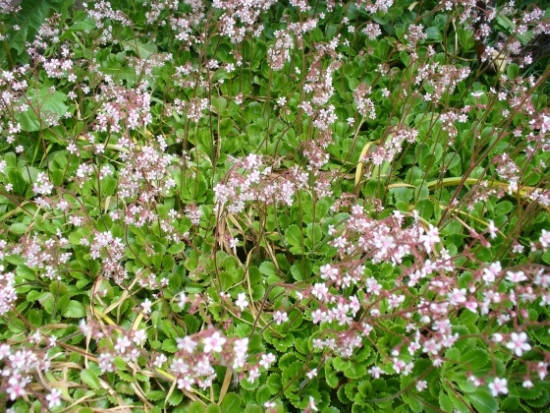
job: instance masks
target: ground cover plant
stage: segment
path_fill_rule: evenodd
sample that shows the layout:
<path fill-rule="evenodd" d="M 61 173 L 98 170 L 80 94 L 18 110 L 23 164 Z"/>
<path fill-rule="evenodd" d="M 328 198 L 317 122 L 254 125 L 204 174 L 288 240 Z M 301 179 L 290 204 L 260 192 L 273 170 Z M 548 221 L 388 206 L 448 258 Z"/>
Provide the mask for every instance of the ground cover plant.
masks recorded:
<path fill-rule="evenodd" d="M 0 102 L 0 404 L 11 412 L 377 412 L 544 412 L 550 409 L 548 371 L 550 359 L 550 189 L 548 185 L 550 154 L 549 70 L 550 10 L 529 1 L 354 1 L 120 0 L 77 3 L 67 0 L 24 0 L 20 5 L 2 0 Z"/>

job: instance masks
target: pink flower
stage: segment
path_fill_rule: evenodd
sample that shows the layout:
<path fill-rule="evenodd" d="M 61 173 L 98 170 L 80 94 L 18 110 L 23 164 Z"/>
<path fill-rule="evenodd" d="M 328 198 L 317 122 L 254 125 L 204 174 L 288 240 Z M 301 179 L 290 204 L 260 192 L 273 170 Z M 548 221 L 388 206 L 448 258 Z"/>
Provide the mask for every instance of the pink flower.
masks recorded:
<path fill-rule="evenodd" d="M 144 313 L 146 314 L 150 314 L 152 306 L 153 303 L 148 299 L 145 300 L 145 301 L 141 303 L 141 307 L 142 307 Z"/>
<path fill-rule="evenodd" d="M 258 368 L 256 366 L 249 371 L 249 376 L 247 380 L 251 383 L 253 383 L 257 380 L 256 379 L 260 377 L 260 372 Z"/>
<path fill-rule="evenodd" d="M 327 298 L 328 289 L 324 283 L 316 283 L 313 287 L 311 294 L 315 296 L 321 302 L 326 300 Z"/>
<path fill-rule="evenodd" d="M 368 368 L 368 373 L 370 373 L 371 374 L 373 378 L 378 379 L 383 372 L 382 372 L 381 368 L 375 366 L 369 369 Z"/>
<path fill-rule="evenodd" d="M 267 354 L 263 354 L 261 357 L 261 359 L 258 364 L 263 367 L 267 369 L 276 361 L 276 357 L 271 353 Z"/>
<path fill-rule="evenodd" d="M 285 322 L 288 321 L 288 316 L 286 312 L 277 311 L 273 314 L 273 318 L 277 325 L 280 325 Z"/>
<path fill-rule="evenodd" d="M 493 382 L 489 384 L 489 388 L 493 397 L 497 397 L 500 394 L 507 394 L 508 392 L 507 383 L 507 379 L 503 378 L 496 378 Z"/>
<path fill-rule="evenodd" d="M 537 364 L 537 370 L 540 380 L 544 380 L 547 374 L 547 371 L 548 363 L 542 361 Z"/>
<path fill-rule="evenodd" d="M 508 271 L 507 274 L 506 279 L 511 282 L 513 283 L 517 283 L 528 280 L 527 279 L 527 277 L 523 271 L 514 272 Z"/>
<path fill-rule="evenodd" d="M 307 377 L 310 379 L 312 379 L 317 376 L 318 372 L 316 368 L 315 368 L 310 371 L 306 373 Z"/>
<path fill-rule="evenodd" d="M 322 322 L 327 318 L 326 313 L 319 309 L 316 309 L 312 314 L 312 321 L 314 324 L 318 324 Z"/>
<path fill-rule="evenodd" d="M 312 410 L 313 411 L 318 411 L 318 409 L 315 403 L 315 399 L 311 396 L 309 396 L 309 401 L 308 408 Z"/>
<path fill-rule="evenodd" d="M 522 386 L 525 388 L 532 388 L 534 386 L 531 380 L 527 378 L 523 381 Z"/>
<path fill-rule="evenodd" d="M 222 351 L 222 347 L 225 343 L 227 340 L 221 336 L 219 332 L 214 332 L 211 336 L 204 339 L 203 340 L 204 347 L 203 350 L 205 353 L 216 352 L 218 353 Z"/>
<path fill-rule="evenodd" d="M 454 288 L 452 292 L 448 293 L 448 297 L 450 305 L 454 305 L 467 302 L 466 301 L 466 290 L 465 288 L 461 289 Z"/>
<path fill-rule="evenodd" d="M 484 275 L 483 273 L 482 279 L 488 284 L 494 282 L 495 279 L 498 275 L 502 269 L 501 265 L 499 261 L 490 264 L 489 268 L 484 268 L 483 271 Z"/>
<path fill-rule="evenodd" d="M 430 253 L 432 251 L 432 247 L 435 243 L 440 242 L 439 232 L 437 227 L 433 227 L 430 223 L 428 230 L 425 235 L 421 235 L 419 238 L 420 241 L 423 242 L 426 252 Z"/>
<path fill-rule="evenodd" d="M 55 388 L 53 388 L 50 394 L 46 396 L 46 400 L 48 401 L 48 406 L 50 409 L 61 405 L 61 391 Z"/>
<path fill-rule="evenodd" d="M 376 279 L 375 279 L 371 277 L 367 279 L 367 291 L 368 293 L 372 293 L 379 296 L 382 289 L 382 286 L 378 283 Z"/>
<path fill-rule="evenodd" d="M 521 332 L 520 334 L 514 333 L 511 334 L 511 339 L 506 345 L 507 348 L 511 350 L 519 357 L 521 357 L 524 351 L 528 351 L 532 348 L 527 342 L 528 338 L 525 332 Z"/>
<path fill-rule="evenodd" d="M 491 240 L 492 239 L 496 238 L 497 232 L 498 232 L 498 228 L 494 225 L 494 221 L 493 220 L 489 220 L 489 224 L 487 228 L 488 233 L 489 232 Z"/>
<path fill-rule="evenodd" d="M 248 306 L 248 302 L 246 298 L 246 293 L 240 293 L 239 292 L 237 301 L 235 303 L 240 310 L 242 311 Z"/>
<path fill-rule="evenodd" d="M 320 274 L 322 279 L 327 279 L 335 280 L 337 277 L 339 273 L 338 268 L 334 268 L 329 264 L 327 264 L 320 267 Z"/>
<path fill-rule="evenodd" d="M 126 336 L 122 336 L 117 339 L 117 343 L 114 347 L 115 350 L 120 353 L 124 353 L 125 352 L 127 347 L 131 346 L 132 343 L 131 343 L 130 339 Z"/>
<path fill-rule="evenodd" d="M 403 361 L 395 357 L 393 359 L 393 365 L 394 369 L 397 374 L 401 374 L 401 373 L 407 366 L 407 364 Z"/>
<path fill-rule="evenodd" d="M 547 231 L 543 229 L 540 237 L 539 240 L 543 248 L 548 248 L 548 247 L 550 244 L 550 231 Z"/>
<path fill-rule="evenodd" d="M 422 351 L 426 353 L 435 355 L 438 354 L 439 350 L 441 349 L 441 345 L 438 343 L 433 339 L 432 339 L 425 342 Z"/>
<path fill-rule="evenodd" d="M 24 378 L 19 375 L 12 375 L 8 381 L 8 386 L 6 390 L 10 397 L 10 400 L 15 400 L 16 398 L 24 396 L 26 392 L 25 388 L 29 381 L 29 378 Z"/>
<path fill-rule="evenodd" d="M 420 392 L 427 388 L 428 387 L 427 382 L 428 381 L 422 380 L 420 381 L 418 381 L 416 385 L 417 390 Z"/>

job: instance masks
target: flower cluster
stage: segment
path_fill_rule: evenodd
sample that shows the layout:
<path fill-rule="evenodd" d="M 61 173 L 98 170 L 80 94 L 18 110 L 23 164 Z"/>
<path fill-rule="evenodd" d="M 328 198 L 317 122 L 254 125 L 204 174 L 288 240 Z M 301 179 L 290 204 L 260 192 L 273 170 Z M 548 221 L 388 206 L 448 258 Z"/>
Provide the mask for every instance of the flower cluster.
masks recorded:
<path fill-rule="evenodd" d="M 0 315 L 3 315 L 10 311 L 17 298 L 17 294 L 15 290 L 14 274 L 11 272 L 4 272 L 5 269 L 3 265 L 0 265 Z"/>
<path fill-rule="evenodd" d="M 33 381 L 33 376 L 36 371 L 47 371 L 51 362 L 39 352 L 23 348 L 13 348 L 8 344 L 4 343 L 0 345 L 0 360 L 4 365 L 1 373 L 6 379 L 3 383 L 2 388 L 8 395 L 10 400 L 15 400 L 18 398 L 24 397 L 32 391 L 30 386 Z"/>
<path fill-rule="evenodd" d="M 225 178 L 223 183 L 218 183 L 214 188 L 216 204 L 219 208 L 226 206 L 229 213 L 238 213 L 243 211 L 247 203 L 258 201 L 267 205 L 276 204 L 291 205 L 293 196 L 298 190 L 306 187 L 307 175 L 296 168 L 283 175 L 273 172 L 272 166 L 265 166 L 268 160 L 256 155 L 249 155 L 244 159 L 236 161 L 231 171 Z"/>

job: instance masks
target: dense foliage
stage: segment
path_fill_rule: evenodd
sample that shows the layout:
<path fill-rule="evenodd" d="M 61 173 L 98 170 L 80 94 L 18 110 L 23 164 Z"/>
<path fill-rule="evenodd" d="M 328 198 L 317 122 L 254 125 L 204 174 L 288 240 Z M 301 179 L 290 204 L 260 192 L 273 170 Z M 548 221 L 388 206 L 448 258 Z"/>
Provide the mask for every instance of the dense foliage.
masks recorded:
<path fill-rule="evenodd" d="M 72 0 L 25 0 L 19 5 L 1 0 L 0 156 L 0 404 L 12 412 L 248 412 L 545 412 L 550 408 L 548 365 L 550 358 L 550 190 L 548 185 L 550 156 L 549 65 L 550 13 L 527 1 L 401 0 L 352 1 L 118 0 L 74 4 Z"/>

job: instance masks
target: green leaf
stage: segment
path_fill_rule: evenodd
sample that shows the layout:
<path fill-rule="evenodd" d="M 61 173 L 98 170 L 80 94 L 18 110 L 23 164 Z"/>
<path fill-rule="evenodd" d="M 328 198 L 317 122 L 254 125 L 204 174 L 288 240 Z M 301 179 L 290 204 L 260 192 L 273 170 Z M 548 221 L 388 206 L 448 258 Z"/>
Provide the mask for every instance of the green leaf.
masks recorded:
<path fill-rule="evenodd" d="M 222 413 L 241 413 L 241 399 L 236 393 L 228 392 L 225 396 L 221 404 L 221 409 Z"/>
<path fill-rule="evenodd" d="M 162 261 L 162 269 L 169 272 L 173 269 L 175 265 L 175 261 L 172 255 L 165 255 Z"/>
<path fill-rule="evenodd" d="M 23 196 L 27 187 L 27 184 L 24 179 L 21 173 L 18 169 L 10 169 L 8 173 L 8 177 L 9 181 L 13 186 L 13 189 L 16 194 Z"/>
<path fill-rule="evenodd" d="M 217 405 L 212 403 L 208 405 L 205 411 L 207 413 L 220 413 L 220 407 Z"/>
<path fill-rule="evenodd" d="M 178 349 L 176 343 L 174 339 L 166 339 L 165 341 L 164 339 L 162 346 L 162 350 L 171 353 L 175 353 Z"/>
<path fill-rule="evenodd" d="M 244 111 L 244 117 L 247 122 L 250 123 L 261 118 L 262 118 L 263 108 L 264 107 L 257 102 L 250 102 L 246 107 Z"/>
<path fill-rule="evenodd" d="M 515 63 L 511 63 L 507 65 L 507 75 L 510 80 L 512 80 L 516 78 L 518 76 L 519 72 L 519 66 Z"/>
<path fill-rule="evenodd" d="M 439 403 L 440 407 L 444 412 L 448 412 L 449 413 L 453 412 L 453 404 L 446 392 L 441 391 L 439 395 Z"/>
<path fill-rule="evenodd" d="M 63 312 L 63 316 L 69 318 L 84 318 L 86 315 L 86 311 L 84 305 L 78 301 L 74 300 L 70 300 L 65 308 Z"/>
<path fill-rule="evenodd" d="M 184 250 L 185 248 L 185 243 L 181 242 L 180 242 L 170 246 L 167 250 L 167 252 L 171 254 L 177 254 Z"/>
<path fill-rule="evenodd" d="M 117 186 L 117 181 L 115 178 L 108 176 L 101 180 L 100 184 L 101 192 L 103 198 L 113 195 Z"/>
<path fill-rule="evenodd" d="M 176 406 L 180 404 L 182 401 L 184 396 L 183 392 L 177 389 L 175 389 L 170 396 L 168 400 L 168 404 L 172 406 Z"/>
<path fill-rule="evenodd" d="M 12 31 L 11 36 L 7 37 L 8 47 L 16 49 L 19 54 L 23 54 L 25 50 L 26 41 L 32 41 L 46 17 L 47 17 L 49 8 L 55 3 L 53 1 L 43 0 L 37 0 L 35 1 L 25 1 L 21 2 L 21 10 L 14 16 L 9 16 L 8 21 L 11 24 L 17 24 L 20 28 L 16 33 Z M 2 59 L 4 60 L 5 56 L 2 52 Z"/>
<path fill-rule="evenodd" d="M 442 166 L 443 166 L 449 170 L 454 176 L 460 176 L 462 172 L 461 161 L 460 155 L 456 153 L 452 152 L 448 152 L 445 156 L 444 162 Z"/>
<path fill-rule="evenodd" d="M 302 245 L 302 239 L 303 239 L 301 230 L 300 229 L 297 225 L 290 225 L 285 232 L 285 239 L 288 244 L 295 247 L 301 247 Z"/>
<path fill-rule="evenodd" d="M 29 225 L 28 224 L 20 223 L 15 223 L 9 226 L 10 232 L 11 232 L 15 234 L 23 234 L 29 229 Z"/>
<path fill-rule="evenodd" d="M 549 395 L 547 390 L 543 388 L 542 393 L 538 398 L 530 400 L 527 400 L 527 402 L 530 406 L 540 408 L 547 407 L 549 398 Z"/>
<path fill-rule="evenodd" d="M 272 394 L 279 393 L 282 389 L 282 385 L 281 378 L 280 374 L 276 373 L 271 373 L 273 374 L 270 374 L 267 380 L 267 384 L 269 387 Z"/>
<path fill-rule="evenodd" d="M 357 379 L 362 377 L 366 375 L 367 371 L 366 366 L 362 364 L 352 363 L 352 365 L 348 368 L 343 371 L 344 375 L 348 378 L 353 379 Z"/>
<path fill-rule="evenodd" d="M 468 365 L 471 371 L 476 371 L 481 369 L 487 365 L 490 360 L 490 356 L 485 350 L 477 348 L 479 349 L 474 349 L 467 352 L 463 354 L 460 361 Z"/>
<path fill-rule="evenodd" d="M 259 269 L 262 274 L 272 277 L 277 277 L 277 269 L 275 265 L 271 262 L 270 261 L 266 261 L 262 263 L 261 264 L 259 268 Z"/>
<path fill-rule="evenodd" d="M 246 409 L 245 407 L 244 413 L 264 413 L 264 409 L 261 407 L 257 405 L 253 404 L 247 404 Z"/>
<path fill-rule="evenodd" d="M 166 397 L 167 393 L 165 391 L 155 390 L 154 390 L 147 393 L 146 396 L 148 400 L 155 401 L 164 400 Z"/>
<path fill-rule="evenodd" d="M 339 358 L 341 357 L 337 357 L 333 359 L 332 363 L 335 369 L 342 372 L 352 367 L 352 363 L 350 360 Z"/>
<path fill-rule="evenodd" d="M 143 43 L 137 39 L 133 39 L 131 40 L 124 40 L 120 42 L 124 47 L 126 49 L 131 49 L 140 58 L 145 60 L 149 58 L 149 56 L 157 52 L 157 48 L 156 43 L 150 40 L 146 43 Z"/>
<path fill-rule="evenodd" d="M 197 400 L 190 404 L 187 410 L 187 413 L 203 413 L 205 412 L 205 408 L 203 404 L 199 401 Z"/>
<path fill-rule="evenodd" d="M 390 189 L 390 192 L 393 193 L 394 198 L 396 203 L 398 203 L 409 204 L 412 199 L 414 195 L 414 188 L 400 187 L 398 188 L 394 188 Z"/>
<path fill-rule="evenodd" d="M 457 397 L 457 395 L 451 391 L 448 394 L 449 399 L 452 401 L 454 410 L 453 411 L 453 412 L 460 413 L 471 413 L 471 409 L 468 405 L 463 402 L 461 398 Z"/>
<path fill-rule="evenodd" d="M 29 88 L 26 99 L 22 99 L 21 103 L 25 103 L 29 105 L 28 111 L 22 112 L 15 112 L 15 119 L 20 123 L 23 130 L 28 132 L 41 130 L 50 126 L 43 120 L 53 115 L 61 117 L 66 114 L 69 108 L 65 103 L 68 97 L 60 91 L 51 92 L 50 88 L 46 87 L 42 87 L 38 89 Z"/>
<path fill-rule="evenodd" d="M 262 405 L 269 400 L 272 393 L 269 386 L 267 385 L 261 385 L 256 391 L 256 400 L 258 404 Z"/>
<path fill-rule="evenodd" d="M 438 41 L 442 41 L 443 40 L 443 36 L 441 32 L 438 28 L 434 27 L 430 27 L 426 29 L 426 34 L 428 38 L 429 39 Z"/>
<path fill-rule="evenodd" d="M 96 390 L 100 390 L 101 388 L 99 379 L 94 371 L 90 369 L 85 369 L 80 372 L 80 374 L 81 380 L 93 389 Z"/>
<path fill-rule="evenodd" d="M 295 281 L 302 281 L 310 277 L 312 273 L 312 268 L 313 266 L 310 260 L 305 259 L 301 261 L 298 261 L 291 266 L 291 273 Z"/>
<path fill-rule="evenodd" d="M 371 406 L 367 404 L 360 404 L 354 403 L 352 406 L 352 413 L 373 413 L 375 412 Z"/>
<path fill-rule="evenodd" d="M 471 403 L 476 409 L 477 413 L 496 413 L 498 410 L 498 401 L 490 394 L 484 390 L 478 389 L 476 392 L 464 395 L 465 399 L 471 402 Z"/>
<path fill-rule="evenodd" d="M 430 220 L 433 214 L 434 210 L 433 202 L 429 199 L 425 199 L 418 201 L 415 206 L 415 210 L 419 211 L 420 216 L 426 220 Z"/>
<path fill-rule="evenodd" d="M 495 210 L 495 216 L 499 216 L 506 215 L 511 211 L 513 210 L 513 204 L 509 201 L 501 201 L 496 205 Z"/>
<path fill-rule="evenodd" d="M 338 376 L 338 372 L 331 367 L 330 363 L 326 363 L 325 366 L 325 378 L 326 382 L 330 387 L 334 388 L 338 387 L 338 385 L 340 381 Z"/>

